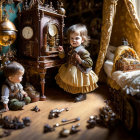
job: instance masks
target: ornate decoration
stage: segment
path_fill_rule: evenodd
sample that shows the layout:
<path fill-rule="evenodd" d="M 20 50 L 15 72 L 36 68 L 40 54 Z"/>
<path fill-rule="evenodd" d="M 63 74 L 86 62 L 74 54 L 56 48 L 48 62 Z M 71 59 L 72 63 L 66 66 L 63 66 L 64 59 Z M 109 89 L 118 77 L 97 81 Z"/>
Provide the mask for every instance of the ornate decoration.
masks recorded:
<path fill-rule="evenodd" d="M 31 0 L 29 4 L 30 9 L 35 3 L 41 4 L 39 5 L 43 5 L 43 3 L 45 3 L 39 0 Z"/>

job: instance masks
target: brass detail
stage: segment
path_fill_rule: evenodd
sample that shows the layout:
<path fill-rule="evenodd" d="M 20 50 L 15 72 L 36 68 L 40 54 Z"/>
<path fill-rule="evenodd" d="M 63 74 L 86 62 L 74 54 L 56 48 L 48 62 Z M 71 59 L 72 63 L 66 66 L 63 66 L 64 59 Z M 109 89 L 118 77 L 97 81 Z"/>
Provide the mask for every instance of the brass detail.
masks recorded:
<path fill-rule="evenodd" d="M 0 31 L 10 31 L 8 30 L 13 31 L 17 31 L 15 26 L 11 21 L 6 18 L 4 20 L 0 22 Z"/>
<path fill-rule="evenodd" d="M 4 20 L 0 22 L 0 45 L 5 46 L 11 45 L 15 40 L 16 38 L 16 33 L 17 31 L 15 25 L 10 21 L 6 18 Z"/>

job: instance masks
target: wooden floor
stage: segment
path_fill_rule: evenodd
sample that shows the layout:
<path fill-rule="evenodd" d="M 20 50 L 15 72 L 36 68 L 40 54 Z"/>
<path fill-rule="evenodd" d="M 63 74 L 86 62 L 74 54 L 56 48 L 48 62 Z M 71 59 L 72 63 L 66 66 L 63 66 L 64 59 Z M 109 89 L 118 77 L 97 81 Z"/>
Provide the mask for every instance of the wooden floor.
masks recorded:
<path fill-rule="evenodd" d="M 102 85 L 92 93 L 87 94 L 87 100 L 82 102 L 77 103 L 73 103 L 73 99 L 70 95 L 66 94 L 63 90 L 57 87 L 54 88 L 56 89 L 51 88 L 47 89 L 46 93 L 47 97 L 47 101 L 41 101 L 33 103 L 30 104 L 24 107 L 24 110 L 20 111 L 10 111 L 2 114 L 4 115 L 2 116 L 9 115 L 13 117 L 16 116 L 20 116 L 21 119 L 26 116 L 30 117 L 32 122 L 30 126 L 23 129 L 17 130 L 13 130 L 10 136 L 1 139 L 8 140 L 60 140 L 64 139 L 69 140 L 127 140 L 136 140 L 137 138 L 130 133 L 125 130 L 123 126 L 120 126 L 112 130 L 110 130 L 106 128 L 96 127 L 91 129 L 87 129 L 86 127 L 87 125 L 87 121 L 91 115 L 95 115 L 99 113 L 99 108 L 103 107 L 105 105 L 104 100 L 107 99 L 108 95 L 108 89 L 106 86 Z M 62 119 L 66 118 L 67 119 L 77 118 L 75 117 L 80 117 L 80 121 L 79 122 L 81 131 L 76 134 L 71 135 L 65 138 L 60 138 L 59 133 L 63 127 L 67 129 L 70 129 L 72 125 L 78 124 L 76 123 L 70 124 L 63 126 L 57 127 L 55 131 L 53 132 L 48 133 L 44 134 L 43 132 L 43 128 L 45 124 L 49 124 L 51 126 L 57 123 L 60 123 Z M 49 120 L 48 117 L 50 110 L 51 110 L 56 108 L 61 109 L 66 107 L 70 108 L 68 112 L 65 111 L 61 113 L 59 118 L 57 118 Z M 35 112 L 30 110 L 36 105 L 39 107 L 41 111 L 39 112 Z"/>

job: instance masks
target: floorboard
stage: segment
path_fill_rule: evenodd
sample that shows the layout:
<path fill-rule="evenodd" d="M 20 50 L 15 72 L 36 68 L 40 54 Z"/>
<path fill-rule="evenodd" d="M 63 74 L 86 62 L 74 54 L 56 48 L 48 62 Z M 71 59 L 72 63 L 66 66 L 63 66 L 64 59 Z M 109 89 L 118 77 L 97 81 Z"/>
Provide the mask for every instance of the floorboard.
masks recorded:
<path fill-rule="evenodd" d="M 7 115 L 12 117 L 16 116 L 21 118 L 19 119 L 21 119 L 27 116 L 31 118 L 31 125 L 28 127 L 23 128 L 25 129 L 16 130 L 12 130 L 12 132 L 10 136 L 2 138 L 2 139 L 7 140 L 55 140 L 63 139 L 70 140 L 125 140 L 123 139 L 131 140 L 135 140 L 137 139 L 134 135 L 126 131 L 123 126 L 119 126 L 116 128 L 112 130 L 110 130 L 106 128 L 96 127 L 91 129 L 87 129 L 87 121 L 91 115 L 98 115 L 99 111 L 99 109 L 103 107 L 105 105 L 104 100 L 108 99 L 108 90 L 107 86 L 101 85 L 100 88 L 96 89 L 94 92 L 87 94 L 87 100 L 78 103 L 74 103 L 73 101 L 73 97 L 72 97 L 68 94 L 66 94 L 63 90 L 58 87 L 52 88 L 48 88 L 46 91 L 47 100 L 45 101 L 40 101 L 24 106 L 24 110 L 18 111 L 9 111 L 5 113 L 3 113 L 3 116 Z M 57 127 L 55 131 L 48 133 L 44 134 L 43 132 L 43 128 L 45 124 L 50 124 L 48 125 L 52 126 L 57 123 L 60 123 L 63 118 L 68 119 L 77 118 L 75 117 L 80 117 L 80 121 L 76 123 L 69 124 L 64 126 Z M 63 129 L 61 128 L 69 129 L 72 127 L 71 126 L 76 124 L 80 122 L 80 127 L 78 127 L 82 130 L 76 134 L 70 135 L 69 136 L 65 138 L 61 138 L 58 133 Z M 49 111 L 56 108 L 60 109 L 65 108 L 68 107 L 70 111 L 66 111 L 62 112 L 58 118 L 50 119 L 48 119 Z M 40 108 L 40 112 L 35 112 L 30 110 L 36 105 Z"/>

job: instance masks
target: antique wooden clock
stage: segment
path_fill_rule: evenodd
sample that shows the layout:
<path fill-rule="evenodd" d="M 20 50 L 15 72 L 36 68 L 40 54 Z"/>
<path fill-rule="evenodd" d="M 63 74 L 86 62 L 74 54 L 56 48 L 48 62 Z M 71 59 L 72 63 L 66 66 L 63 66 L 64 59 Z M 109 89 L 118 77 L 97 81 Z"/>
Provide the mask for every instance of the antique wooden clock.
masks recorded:
<path fill-rule="evenodd" d="M 54 8 L 52 3 L 43 5 L 44 4 L 39 3 L 39 0 L 37 0 L 28 6 L 26 2 L 23 6 L 23 10 L 19 14 L 18 20 L 19 22 L 19 31 L 18 52 L 18 57 L 20 62 L 25 66 L 26 70 L 28 70 L 32 67 L 38 71 L 40 75 L 41 81 L 40 80 L 42 92 L 41 100 L 45 100 L 44 90 L 45 88 L 45 79 L 46 69 L 60 65 L 63 62 L 59 59 L 58 55 L 58 51 L 57 48 L 59 45 L 63 45 L 63 37 L 64 17 L 64 10 L 65 9 L 61 10 L 62 9 L 57 1 L 58 7 L 57 9 Z"/>

